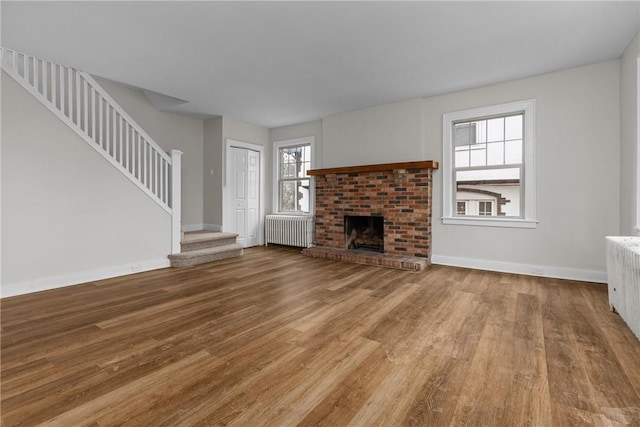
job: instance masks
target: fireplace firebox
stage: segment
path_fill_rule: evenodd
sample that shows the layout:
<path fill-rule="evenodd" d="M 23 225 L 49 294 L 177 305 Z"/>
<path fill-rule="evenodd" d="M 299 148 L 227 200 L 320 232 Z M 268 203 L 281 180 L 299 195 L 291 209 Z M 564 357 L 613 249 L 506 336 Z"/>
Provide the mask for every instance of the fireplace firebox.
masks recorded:
<path fill-rule="evenodd" d="M 384 216 L 358 216 L 344 215 L 345 244 L 345 248 L 350 249 L 363 250 L 384 253 Z"/>

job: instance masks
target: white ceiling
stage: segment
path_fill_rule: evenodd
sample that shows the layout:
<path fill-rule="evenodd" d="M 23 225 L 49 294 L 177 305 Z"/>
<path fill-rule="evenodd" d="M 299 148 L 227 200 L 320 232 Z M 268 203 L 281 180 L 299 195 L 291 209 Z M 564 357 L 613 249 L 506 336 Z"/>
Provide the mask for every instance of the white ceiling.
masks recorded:
<path fill-rule="evenodd" d="M 145 90 L 156 105 L 171 111 L 202 116 L 225 115 L 266 127 L 275 127 L 318 119 L 324 116 L 395 101 L 456 91 L 566 68 L 619 58 L 640 27 L 640 2 L 398 2 L 156 2 L 15 2 L 1 1 L 1 45 L 62 63 Z"/>

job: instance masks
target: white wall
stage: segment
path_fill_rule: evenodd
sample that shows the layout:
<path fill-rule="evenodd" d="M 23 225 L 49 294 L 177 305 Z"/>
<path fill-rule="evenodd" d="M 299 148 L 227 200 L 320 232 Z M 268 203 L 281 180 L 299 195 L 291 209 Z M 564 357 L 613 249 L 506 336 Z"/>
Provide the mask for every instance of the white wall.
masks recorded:
<path fill-rule="evenodd" d="M 203 205 L 204 210 L 203 215 L 204 223 L 209 227 L 221 228 L 222 222 L 222 188 L 223 180 L 222 176 L 223 164 L 223 117 L 217 117 L 204 121 L 204 143 L 203 152 L 204 174 L 203 178 L 204 182 Z"/>
<path fill-rule="evenodd" d="M 442 214 L 442 174 L 434 173 L 433 247 L 434 261 L 472 265 L 481 261 L 486 265 L 528 273 L 571 276 L 593 280 L 603 280 L 605 268 L 604 236 L 618 233 L 619 227 L 620 179 L 619 175 L 620 153 L 620 61 L 602 63 L 462 92 L 423 99 L 425 150 L 428 158 L 442 159 L 442 113 L 527 99 L 536 99 L 537 210 L 539 223 L 537 229 L 523 229 L 443 225 L 439 219 Z"/>
<path fill-rule="evenodd" d="M 620 234 L 625 235 L 640 234 L 640 229 L 633 227 L 640 227 L 640 222 L 638 218 L 638 182 L 640 178 L 638 171 L 638 146 L 640 142 L 638 115 L 638 92 L 640 85 L 638 78 L 638 63 L 640 56 L 640 34 L 638 34 L 626 49 L 621 60 L 621 69 L 620 73 L 621 79 L 620 91 L 621 99 L 621 146 L 620 169 L 621 192 L 620 207 Z"/>
<path fill-rule="evenodd" d="M 272 192 L 271 178 L 272 174 L 271 145 L 269 137 L 269 130 L 263 127 L 244 122 L 225 116 L 223 119 L 223 141 L 232 140 L 250 143 L 265 147 L 263 152 L 265 157 L 263 163 L 265 167 L 263 176 L 264 180 L 264 212 L 271 212 L 272 201 L 270 196 Z M 223 151 L 223 158 L 226 158 L 226 151 Z"/>
<path fill-rule="evenodd" d="M 441 224 L 442 208 L 442 171 L 434 172 L 433 213 L 433 261 L 439 262 L 553 276 L 605 280 L 604 236 L 619 232 L 620 188 L 620 60 L 593 65 L 461 92 L 385 105 L 323 118 L 321 146 L 323 167 L 327 167 L 420 160 L 442 160 L 442 117 L 444 113 L 527 99 L 536 99 L 537 117 L 536 131 L 538 214 L 539 224 L 537 229 L 524 229 L 445 225 Z"/>
<path fill-rule="evenodd" d="M 205 174 L 204 179 L 204 223 L 211 227 L 218 227 L 223 226 L 223 211 L 224 161 L 226 157 L 225 144 L 227 139 L 250 143 L 264 146 L 265 160 L 265 211 L 269 212 L 271 208 L 271 184 L 270 150 L 269 129 L 244 122 L 226 116 L 207 120 L 204 124 L 204 149 L 203 153 Z"/>
<path fill-rule="evenodd" d="M 322 168 L 335 167 L 419 160 L 423 159 L 423 148 L 420 142 L 422 133 L 421 100 L 417 98 L 326 117 L 322 121 L 322 143 L 321 150 Z"/>
<path fill-rule="evenodd" d="M 315 168 L 322 168 L 322 132 L 323 120 L 315 120 L 317 121 L 308 122 L 294 125 L 275 128 L 270 129 L 270 140 L 272 145 L 275 142 L 283 141 L 313 136 L 315 141 L 315 158 L 314 160 Z"/>
<path fill-rule="evenodd" d="M 7 296 L 70 284 L 152 268 L 168 264 L 166 257 L 171 251 L 171 217 L 11 78 L 2 71 L 2 180 L 2 295 Z"/>
<path fill-rule="evenodd" d="M 183 150 L 182 161 L 182 222 L 184 226 L 203 224 L 203 120 L 161 111 L 153 107 L 141 90 L 129 88 L 104 79 L 95 79 L 160 146 L 167 152 L 173 149 Z"/>

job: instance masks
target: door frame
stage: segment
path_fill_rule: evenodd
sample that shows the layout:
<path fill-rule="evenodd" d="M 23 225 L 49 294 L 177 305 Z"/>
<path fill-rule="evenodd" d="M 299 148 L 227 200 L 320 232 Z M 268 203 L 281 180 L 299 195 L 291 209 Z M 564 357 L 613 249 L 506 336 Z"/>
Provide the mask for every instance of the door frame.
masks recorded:
<path fill-rule="evenodd" d="M 229 205 L 228 200 L 229 192 L 227 184 L 227 172 L 233 166 L 230 157 L 230 147 L 242 148 L 258 152 L 260 156 L 260 160 L 259 165 L 260 169 L 259 180 L 260 178 L 259 193 L 259 206 L 258 213 L 259 219 L 258 242 L 260 246 L 264 245 L 265 192 L 265 150 L 263 145 L 256 144 L 227 138 L 224 145 L 223 179 L 222 198 L 223 215 L 222 220 L 222 231 L 227 231 L 224 224 L 230 224 L 233 213 Z"/>

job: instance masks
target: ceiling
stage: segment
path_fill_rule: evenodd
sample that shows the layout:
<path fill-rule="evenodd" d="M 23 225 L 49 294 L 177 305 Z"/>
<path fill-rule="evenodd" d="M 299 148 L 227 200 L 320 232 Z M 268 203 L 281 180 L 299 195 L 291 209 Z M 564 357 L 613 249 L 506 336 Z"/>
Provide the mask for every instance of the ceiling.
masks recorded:
<path fill-rule="evenodd" d="M 103 77 L 146 90 L 150 100 L 160 109 L 202 117 L 225 115 L 269 128 L 304 122 L 347 111 L 412 98 L 445 93 L 618 58 L 640 29 L 640 2 L 485 2 L 481 1 L 463 2 L 268 2 L 147 1 L 137 2 L 17 2 L 1 1 L 1 46 L 69 65 Z"/>

